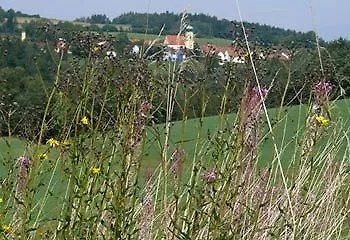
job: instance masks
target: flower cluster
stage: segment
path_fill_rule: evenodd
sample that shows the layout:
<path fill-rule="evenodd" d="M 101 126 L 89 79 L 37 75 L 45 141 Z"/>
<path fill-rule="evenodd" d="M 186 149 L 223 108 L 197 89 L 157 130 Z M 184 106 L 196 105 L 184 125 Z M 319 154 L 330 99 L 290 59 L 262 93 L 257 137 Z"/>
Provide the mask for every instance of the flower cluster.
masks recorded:
<path fill-rule="evenodd" d="M 329 120 L 322 116 L 316 116 L 315 119 L 318 125 L 319 124 L 321 126 L 327 127 L 329 124 Z"/>
<path fill-rule="evenodd" d="M 147 114 L 152 107 L 152 104 L 147 101 L 143 101 L 140 106 L 140 115 L 143 117 L 147 117 Z"/>
<path fill-rule="evenodd" d="M 216 170 L 213 168 L 212 168 L 208 169 L 208 170 L 204 172 L 202 176 L 204 180 L 205 180 L 209 183 L 215 181 L 217 176 L 216 175 Z"/>
<path fill-rule="evenodd" d="M 48 154 L 46 153 L 41 153 L 40 155 L 39 153 L 39 158 L 40 160 L 44 160 L 48 159 Z"/>
<path fill-rule="evenodd" d="M 29 167 L 29 166 L 31 163 L 30 158 L 26 156 L 21 156 L 17 158 L 17 160 L 21 166 Z"/>
<path fill-rule="evenodd" d="M 89 125 L 89 119 L 85 116 L 83 116 L 81 120 L 81 123 L 84 125 Z"/>
<path fill-rule="evenodd" d="M 333 85 L 331 83 L 323 81 L 322 81 L 318 83 L 314 86 L 313 90 L 314 92 L 314 93 L 318 94 L 329 95 L 329 94 L 333 88 Z"/>
<path fill-rule="evenodd" d="M 92 167 L 90 170 L 91 173 L 95 175 L 100 174 L 101 173 L 101 169 L 96 167 Z"/>
<path fill-rule="evenodd" d="M 57 140 L 53 138 L 51 138 L 47 140 L 46 144 L 47 144 L 51 147 L 56 147 L 60 146 L 60 142 Z"/>
<path fill-rule="evenodd" d="M 55 147 L 70 147 L 68 146 L 72 145 L 72 142 L 68 140 L 64 140 L 63 142 L 57 140 L 53 138 L 51 138 L 47 140 L 46 144 L 50 145 L 49 146 L 54 148 Z"/>
<path fill-rule="evenodd" d="M 329 96 L 333 88 L 333 86 L 331 83 L 324 81 L 322 81 L 318 83 L 313 87 L 314 99 L 314 104 L 312 108 L 312 109 L 314 113 L 318 113 L 321 111 L 322 107 L 326 107 L 329 100 Z"/>
<path fill-rule="evenodd" d="M 2 225 L 1 227 L 1 231 L 6 234 L 12 233 L 13 232 L 13 228 L 11 226 L 7 225 Z"/>

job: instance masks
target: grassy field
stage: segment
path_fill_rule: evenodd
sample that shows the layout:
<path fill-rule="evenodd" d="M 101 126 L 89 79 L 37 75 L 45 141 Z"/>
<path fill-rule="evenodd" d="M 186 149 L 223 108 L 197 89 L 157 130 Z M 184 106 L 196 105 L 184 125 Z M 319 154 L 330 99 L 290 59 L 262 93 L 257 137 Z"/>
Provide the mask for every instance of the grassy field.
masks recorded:
<path fill-rule="evenodd" d="M 222 118 L 216 116 L 206 117 L 202 119 L 190 119 L 186 121 L 172 122 L 170 137 L 170 145 L 174 148 L 179 147 L 184 148 L 187 156 L 188 165 L 190 165 L 195 155 L 196 147 L 196 143 L 199 142 L 205 146 L 211 144 L 212 139 L 217 133 L 219 126 L 223 124 L 228 130 L 233 128 L 237 114 L 231 113 Z M 290 164 L 296 147 L 298 143 L 297 139 L 301 139 L 304 135 L 307 108 L 304 104 L 299 106 L 285 107 L 281 112 L 280 121 L 276 122 L 275 119 L 280 109 L 269 109 L 269 117 L 273 125 L 277 145 L 281 153 L 282 162 L 286 166 Z M 160 124 L 153 127 L 149 127 L 146 133 L 146 139 L 144 161 L 144 167 L 155 167 L 160 164 L 161 154 L 161 143 L 165 141 L 163 133 L 164 125 Z M 340 100 L 332 104 L 332 122 L 326 130 L 328 136 L 336 133 L 335 123 L 341 122 L 342 131 L 346 131 L 350 126 L 348 116 L 350 116 L 350 100 Z M 265 166 L 273 160 L 274 156 L 273 142 L 269 130 L 265 116 L 264 115 L 261 133 L 260 154 L 258 159 L 260 165 Z M 0 139 L 0 158 L 3 159 L 7 158 L 16 159 L 17 157 L 26 153 L 26 143 L 16 138 L 9 139 Z M 327 143 L 329 139 L 324 139 L 323 144 Z M 226 137 L 232 133 L 227 132 Z M 52 155 L 57 157 L 57 152 Z"/>
<path fill-rule="evenodd" d="M 274 121 L 280 109 L 269 109 L 269 117 L 273 125 L 273 129 L 275 134 L 276 142 L 281 153 L 281 157 L 282 161 L 285 166 L 289 165 L 292 159 L 296 146 L 298 143 L 297 139 L 301 139 L 305 133 L 305 126 L 307 109 L 306 105 L 286 107 L 282 109 L 279 122 Z M 199 119 L 191 119 L 185 122 L 175 122 L 172 127 L 171 132 L 171 144 L 174 146 L 182 146 L 186 151 L 189 161 L 194 157 L 195 145 L 198 140 L 209 145 L 209 139 L 211 139 L 216 132 L 221 120 L 216 116 L 206 117 L 203 120 Z M 350 124 L 348 117 L 350 114 L 350 100 L 340 100 L 332 104 L 332 122 L 326 130 L 326 137 L 322 140 L 322 144 L 327 144 L 329 136 L 337 133 L 339 126 L 335 126 L 337 122 L 341 125 L 342 131 L 346 131 Z M 273 151 L 274 153 L 273 142 L 269 130 L 265 115 L 263 118 L 264 123 L 261 132 L 261 141 L 260 146 L 259 164 L 265 166 L 273 160 Z M 145 159 L 153 165 L 157 165 L 159 160 L 160 149 L 154 136 L 153 131 L 148 131 L 149 144 L 147 144 L 149 154 Z M 236 114 L 227 114 L 223 120 L 224 124 L 228 129 L 233 127 L 236 118 Z M 163 125 L 157 127 L 158 131 L 162 131 Z M 344 152 L 344 145 L 341 151 Z"/>
<path fill-rule="evenodd" d="M 186 157 L 182 166 L 185 184 L 190 176 L 192 163 L 196 161 L 207 167 L 220 166 L 220 152 L 214 151 L 220 149 L 220 143 L 232 137 L 235 131 L 235 120 L 237 115 L 233 113 L 223 116 L 214 116 L 201 119 L 192 119 L 181 122 L 174 122 L 171 127 L 168 156 L 177 147 L 184 148 Z M 276 159 L 276 155 L 274 151 L 274 143 L 277 147 L 282 164 L 289 176 L 289 171 L 298 165 L 301 141 L 305 138 L 305 126 L 307 109 L 306 105 L 288 107 L 281 109 L 268 109 L 269 117 L 271 121 L 275 140 L 273 142 L 265 116 L 262 120 L 261 137 L 258 153 L 258 165 L 262 167 L 267 166 L 272 166 Z M 59 150 L 49 149 L 48 154 L 48 159 L 42 161 L 36 181 L 40 188 L 36 189 L 34 200 L 44 205 L 35 205 L 30 213 L 35 215 L 39 211 L 43 212 L 40 217 L 42 222 L 40 231 L 49 231 L 53 219 L 60 215 L 65 202 L 63 196 L 69 185 L 66 172 L 72 170 L 70 166 L 66 165 L 70 156 L 66 155 L 59 161 Z M 332 120 L 328 127 L 324 129 L 323 137 L 319 139 L 318 147 L 315 158 L 319 160 L 314 164 L 322 164 L 327 153 L 323 153 L 323 149 L 337 148 L 336 155 L 332 159 L 340 162 L 346 152 L 346 141 L 343 137 L 349 133 L 350 100 L 341 100 L 331 103 Z M 154 169 L 161 165 L 162 145 L 164 141 L 164 125 L 160 124 L 153 127 L 149 126 L 146 132 L 146 140 L 143 153 L 140 174 L 141 181 L 140 188 L 144 188 L 145 184 L 144 177 L 148 169 Z M 0 173 L 2 178 L 9 177 L 3 175 L 12 171 L 13 176 L 8 179 L 16 179 L 17 158 L 22 155 L 30 155 L 33 151 L 33 145 L 15 138 L 0 139 L 0 154 L 1 162 Z M 78 165 L 83 169 L 89 169 L 89 163 L 83 161 Z M 87 194 L 91 196 L 89 190 L 81 190 L 80 194 Z M 98 152 L 99 144 L 95 143 L 96 148 L 92 149 L 94 153 Z M 7 215 L 15 214 L 14 210 L 8 209 Z M 168 190 L 174 191 L 176 185 L 170 185 Z M 40 150 L 45 151 L 49 146 L 42 146 Z M 55 174 L 51 175 L 50 171 L 40 169 L 51 169 Z M 13 169 L 4 169 L 4 165 L 12 167 Z M 100 181 L 108 177 L 104 174 Z M 159 194 L 163 194 L 163 190 L 158 190 Z M 275 120 L 279 115 L 279 121 Z M 230 149 L 222 149 L 226 152 Z M 141 198 L 137 193 L 136 197 Z M 101 188 L 97 184 L 97 189 Z M 84 189 L 84 185 L 79 188 Z"/>

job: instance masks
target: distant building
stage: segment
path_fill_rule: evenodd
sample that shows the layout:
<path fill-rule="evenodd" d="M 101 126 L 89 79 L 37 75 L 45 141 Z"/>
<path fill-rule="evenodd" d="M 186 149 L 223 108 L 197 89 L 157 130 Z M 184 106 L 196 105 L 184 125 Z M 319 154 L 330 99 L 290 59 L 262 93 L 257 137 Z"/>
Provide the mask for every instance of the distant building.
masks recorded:
<path fill-rule="evenodd" d="M 183 35 L 167 35 L 164 40 L 164 45 L 168 47 L 169 48 L 176 50 L 181 49 L 186 49 L 193 50 L 194 48 L 194 37 L 193 28 L 190 26 L 189 26 L 185 29 L 187 30 L 185 34 Z"/>
<path fill-rule="evenodd" d="M 176 50 L 183 48 L 185 48 L 185 36 L 177 35 L 167 35 L 164 40 L 164 45 L 171 49 Z"/>
<path fill-rule="evenodd" d="M 188 26 L 184 35 L 167 35 L 164 40 L 163 45 L 167 47 L 168 50 L 165 54 L 164 59 L 167 60 L 173 61 L 182 62 L 186 59 L 186 52 L 189 50 L 193 50 L 194 48 L 194 37 L 193 28 L 190 26 Z"/>
<path fill-rule="evenodd" d="M 238 50 L 231 46 L 227 47 L 219 47 L 212 44 L 206 44 L 208 45 L 203 45 L 201 48 L 202 52 L 206 55 L 216 55 L 219 59 L 219 65 L 223 65 L 228 62 L 240 63 L 241 64 L 245 63 L 245 57 L 243 52 Z"/>
<path fill-rule="evenodd" d="M 285 50 L 273 50 L 273 51 L 269 53 L 266 57 L 267 60 L 274 60 L 287 61 L 291 60 L 291 53 L 290 55 L 289 51 Z"/>
<path fill-rule="evenodd" d="M 21 33 L 21 40 L 22 42 L 26 40 L 26 33 L 27 32 L 23 31 Z"/>

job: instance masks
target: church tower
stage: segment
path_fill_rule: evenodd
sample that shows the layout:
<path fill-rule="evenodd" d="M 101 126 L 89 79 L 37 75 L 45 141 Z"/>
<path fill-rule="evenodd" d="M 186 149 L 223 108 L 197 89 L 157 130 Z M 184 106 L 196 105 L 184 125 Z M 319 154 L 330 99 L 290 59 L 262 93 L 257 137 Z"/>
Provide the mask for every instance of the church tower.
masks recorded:
<path fill-rule="evenodd" d="M 193 50 L 194 48 L 194 38 L 193 27 L 189 25 L 186 27 L 185 40 L 185 47 L 188 49 Z"/>

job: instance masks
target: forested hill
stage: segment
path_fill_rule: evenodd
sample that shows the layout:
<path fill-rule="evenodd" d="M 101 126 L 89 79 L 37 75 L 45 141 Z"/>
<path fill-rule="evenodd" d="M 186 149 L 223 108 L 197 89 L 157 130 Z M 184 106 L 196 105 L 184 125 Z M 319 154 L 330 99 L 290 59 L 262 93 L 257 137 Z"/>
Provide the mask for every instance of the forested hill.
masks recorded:
<path fill-rule="evenodd" d="M 151 13 L 153 14 L 129 12 L 114 18 L 112 22 L 118 24 L 128 24 L 132 26 L 133 32 L 139 32 L 144 33 L 147 25 L 147 32 L 149 33 L 158 34 L 163 25 L 165 25 L 163 34 L 173 34 L 178 33 L 181 19 L 181 14 L 177 14 L 169 12 L 161 13 Z M 297 44 L 300 45 L 306 45 L 310 44 L 310 41 L 314 41 L 314 36 L 312 32 L 303 33 L 270 26 L 256 23 L 251 23 L 245 22 L 245 26 L 247 29 L 250 41 L 266 45 L 279 45 L 283 44 L 288 46 Z M 194 30 L 198 37 L 213 37 L 231 39 L 242 38 L 242 30 L 240 22 L 236 21 L 230 21 L 226 19 L 219 19 L 216 17 L 203 14 L 188 14 L 187 18 L 190 25 L 193 26 Z"/>

